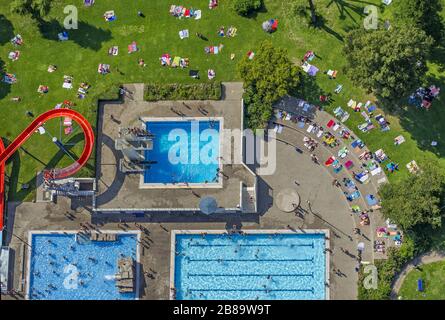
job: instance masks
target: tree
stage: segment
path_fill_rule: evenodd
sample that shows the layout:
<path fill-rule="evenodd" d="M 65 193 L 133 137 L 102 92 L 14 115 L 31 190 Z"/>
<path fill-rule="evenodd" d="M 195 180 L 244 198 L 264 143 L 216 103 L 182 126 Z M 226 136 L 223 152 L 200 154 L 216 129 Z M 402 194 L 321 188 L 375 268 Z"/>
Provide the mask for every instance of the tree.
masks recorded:
<path fill-rule="evenodd" d="M 424 31 L 428 35 L 432 37 L 436 42 L 440 42 L 443 38 L 444 34 L 444 24 L 443 19 L 441 16 L 442 9 L 442 4 L 440 0 L 404 0 L 395 2 L 394 16 L 397 23 L 411 26 L 415 26 Z"/>
<path fill-rule="evenodd" d="M 50 8 L 51 0 L 13 0 L 10 5 L 11 11 L 23 15 L 30 15 L 33 17 L 41 17 L 47 14 Z"/>
<path fill-rule="evenodd" d="M 391 104 L 408 95 L 419 86 L 427 70 L 426 61 L 433 43 L 433 39 L 427 36 L 425 32 L 415 27 L 395 27 L 388 31 L 383 29 L 368 31 L 361 29 L 351 31 L 347 36 L 344 51 L 347 61 L 347 72 L 354 82 L 373 92 L 384 102 Z"/>
<path fill-rule="evenodd" d="M 242 16 L 246 16 L 255 11 L 260 9 L 263 5 L 263 0 L 233 0 L 233 8 L 238 14 Z"/>
<path fill-rule="evenodd" d="M 427 226 L 434 228 L 440 228 L 443 215 L 443 207 L 445 203 L 445 173 L 442 167 L 436 163 L 423 165 L 423 172 L 409 177 L 399 182 L 384 185 L 380 191 L 382 202 L 383 215 L 401 226 L 404 231 L 412 231 Z"/>
<path fill-rule="evenodd" d="M 315 27 L 317 20 L 316 22 L 317 18 L 315 7 L 313 0 L 308 0 L 309 4 L 309 6 L 311 14 L 311 19 L 312 25 L 314 25 Z"/>
<path fill-rule="evenodd" d="M 272 105 L 280 98 L 290 93 L 300 85 L 300 78 L 301 74 L 298 68 L 290 62 L 285 49 L 275 48 L 270 41 L 265 41 L 260 44 L 259 49 L 255 52 L 255 57 L 251 60 L 246 56 L 238 63 L 238 72 L 240 76 L 244 81 L 245 92 L 244 97 L 248 112 L 248 125 L 253 129 L 265 127 L 272 114 Z"/>

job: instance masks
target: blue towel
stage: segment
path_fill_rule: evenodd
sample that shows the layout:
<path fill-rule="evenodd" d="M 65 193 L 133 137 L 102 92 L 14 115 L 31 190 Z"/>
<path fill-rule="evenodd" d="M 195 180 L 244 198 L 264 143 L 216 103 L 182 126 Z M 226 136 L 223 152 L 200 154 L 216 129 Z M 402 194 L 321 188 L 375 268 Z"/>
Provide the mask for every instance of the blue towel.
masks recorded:
<path fill-rule="evenodd" d="M 424 291 L 423 284 L 423 280 L 419 278 L 417 283 L 418 285 L 418 290 L 419 292 L 423 292 Z"/>

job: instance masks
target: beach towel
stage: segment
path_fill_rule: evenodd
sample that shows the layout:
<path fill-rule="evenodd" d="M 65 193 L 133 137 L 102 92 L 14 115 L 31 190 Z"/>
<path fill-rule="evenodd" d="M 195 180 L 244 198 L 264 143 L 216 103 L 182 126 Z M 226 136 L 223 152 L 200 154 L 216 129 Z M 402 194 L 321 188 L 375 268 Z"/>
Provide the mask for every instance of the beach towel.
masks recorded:
<path fill-rule="evenodd" d="M 307 127 L 307 132 L 310 133 L 311 133 L 314 128 L 314 126 L 313 125 L 309 125 L 308 129 Z"/>
<path fill-rule="evenodd" d="M 333 131 L 337 131 L 340 126 L 340 125 L 336 123 L 332 129 Z"/>
<path fill-rule="evenodd" d="M 134 41 L 129 45 L 128 46 L 128 52 L 129 54 L 134 52 L 138 51 L 137 43 Z"/>
<path fill-rule="evenodd" d="M 373 206 L 377 204 L 378 202 L 378 201 L 373 195 L 369 194 L 368 193 L 365 198 L 369 206 Z"/>
<path fill-rule="evenodd" d="M 112 47 L 108 50 L 108 54 L 110 55 L 117 56 L 118 54 L 118 46 L 114 46 Z"/>
<path fill-rule="evenodd" d="M 189 36 L 189 31 L 190 30 L 187 29 L 179 31 L 179 35 L 180 39 L 188 38 Z"/>
<path fill-rule="evenodd" d="M 59 41 L 65 41 L 69 40 L 68 34 L 65 30 L 64 32 L 58 34 L 58 37 Z"/>
<path fill-rule="evenodd" d="M 8 54 L 8 58 L 14 61 L 17 61 L 19 59 L 20 55 L 20 51 L 13 51 Z"/>
<path fill-rule="evenodd" d="M 281 133 L 283 129 L 283 126 L 278 124 L 276 124 L 274 128 L 274 131 L 277 133 Z"/>
<path fill-rule="evenodd" d="M 114 10 L 109 10 L 111 11 L 106 11 L 104 14 L 104 19 L 107 21 L 112 21 L 116 20 L 116 18 Z"/>
<path fill-rule="evenodd" d="M 63 123 L 64 126 L 72 126 L 72 119 L 69 117 L 65 117 Z"/>
<path fill-rule="evenodd" d="M 178 67 L 180 64 L 181 57 L 177 56 L 175 56 L 171 65 L 173 67 Z"/>
<path fill-rule="evenodd" d="M 345 164 L 345 166 L 348 170 L 352 168 L 353 166 L 354 165 L 352 160 L 348 160 Z"/>
<path fill-rule="evenodd" d="M 327 122 L 327 127 L 330 128 L 334 126 L 335 125 L 335 121 L 333 120 L 329 120 L 328 124 Z"/>
<path fill-rule="evenodd" d="M 201 19 L 202 14 L 201 10 L 198 10 L 194 11 L 194 16 L 195 20 L 197 20 Z"/>
<path fill-rule="evenodd" d="M 299 128 L 303 129 L 305 125 L 305 123 L 300 121 L 301 122 L 297 122 L 299 123 L 297 124 Z"/>

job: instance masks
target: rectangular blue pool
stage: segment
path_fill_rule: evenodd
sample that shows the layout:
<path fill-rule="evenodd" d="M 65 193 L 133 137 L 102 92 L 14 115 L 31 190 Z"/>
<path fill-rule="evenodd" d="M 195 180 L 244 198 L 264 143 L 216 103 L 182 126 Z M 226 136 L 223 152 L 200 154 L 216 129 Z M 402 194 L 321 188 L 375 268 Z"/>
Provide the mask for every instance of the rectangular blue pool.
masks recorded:
<path fill-rule="evenodd" d="M 279 233 L 275 234 L 257 233 L 250 233 L 230 235 L 226 234 L 185 234 L 177 233 L 175 237 L 174 267 L 174 273 L 171 284 L 175 288 L 177 300 L 217 299 L 222 300 L 272 300 L 276 299 L 291 300 L 319 300 L 328 298 L 326 287 L 327 267 L 325 248 L 325 233 Z"/>
<path fill-rule="evenodd" d="M 218 171 L 219 165 L 220 143 L 220 121 L 216 120 L 185 120 L 183 121 L 150 121 L 146 122 L 146 127 L 149 132 L 154 135 L 153 146 L 153 150 L 146 151 L 145 156 L 146 160 L 155 162 L 144 173 L 144 184 L 215 184 L 219 182 Z"/>
<path fill-rule="evenodd" d="M 75 233 L 60 233 L 56 234 L 38 233 L 32 233 L 28 268 L 28 297 L 32 300 L 123 300 L 136 299 L 136 293 L 120 293 L 116 287 L 114 277 L 118 270 L 117 263 L 120 257 L 131 257 L 138 262 L 138 235 L 134 233 L 118 234 L 117 241 L 103 242 L 91 241 L 78 238 Z"/>

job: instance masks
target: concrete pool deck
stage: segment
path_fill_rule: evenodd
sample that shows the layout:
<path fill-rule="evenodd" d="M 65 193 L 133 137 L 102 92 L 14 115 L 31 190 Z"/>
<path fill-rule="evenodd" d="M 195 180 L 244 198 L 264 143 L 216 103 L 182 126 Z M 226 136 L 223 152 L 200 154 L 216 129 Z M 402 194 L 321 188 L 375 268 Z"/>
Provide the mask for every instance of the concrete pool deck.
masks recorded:
<path fill-rule="evenodd" d="M 172 230 L 171 233 L 170 262 L 170 294 L 169 296 L 170 300 L 175 300 L 175 269 L 176 235 L 192 235 L 207 234 L 211 235 L 234 234 L 226 230 Z M 254 235 L 263 234 L 271 235 L 276 234 L 280 234 L 284 235 L 289 234 L 323 234 L 325 238 L 325 245 L 324 243 L 325 252 L 329 252 L 330 248 L 330 233 L 329 229 L 300 229 L 288 230 L 270 229 L 261 230 L 243 230 L 242 233 Z M 329 287 L 330 283 L 330 254 L 325 254 L 325 300 L 330 300 L 330 291 Z"/>
<path fill-rule="evenodd" d="M 151 102 L 143 101 L 143 85 L 126 85 L 128 90 L 134 92 L 134 99 L 126 99 L 122 102 L 101 102 L 99 106 L 99 115 L 97 145 L 96 175 L 98 188 L 98 193 L 96 201 L 96 209 L 101 212 L 132 211 L 169 211 L 182 210 L 193 211 L 199 209 L 199 197 L 204 196 L 211 196 L 215 198 L 219 207 L 234 211 L 241 207 L 248 211 L 253 211 L 245 200 L 246 189 L 255 189 L 256 183 L 256 178 L 253 172 L 244 164 L 222 165 L 222 172 L 228 177 L 223 179 L 222 187 L 199 188 L 196 192 L 190 188 L 174 188 L 152 189 L 140 188 L 141 174 L 131 174 L 125 175 L 118 170 L 119 161 L 123 156 L 121 152 L 114 149 L 114 141 L 118 136 L 119 127 L 141 126 L 139 118 L 145 119 L 150 118 L 170 119 L 179 117 L 174 111 L 180 112 L 188 118 L 215 118 L 224 119 L 224 129 L 242 129 L 243 123 L 242 93 L 243 93 L 242 83 L 223 83 L 222 100 L 216 101 L 165 101 Z M 199 111 L 203 108 L 209 113 L 205 116 Z"/>
<path fill-rule="evenodd" d="M 136 230 L 143 228 L 141 236 L 141 278 L 140 288 L 141 299 L 169 299 L 170 277 L 171 230 L 228 230 L 234 227 L 239 230 L 301 229 L 330 229 L 330 299 L 357 299 L 357 276 L 355 271 L 357 243 L 362 240 L 372 251 L 372 241 L 361 235 L 353 235 L 355 224 L 349 205 L 340 189 L 332 186 L 332 177 L 326 169 L 313 163 L 308 154 L 297 154 L 293 146 L 283 143 L 277 143 L 277 169 L 273 175 L 258 177 L 258 213 L 220 213 L 209 216 L 188 212 L 184 210 L 149 213 L 138 215 L 133 212 L 125 212 L 125 208 L 138 208 L 141 204 L 159 208 L 170 207 L 195 208 L 200 200 L 188 190 L 152 190 L 148 193 L 141 193 L 138 188 L 139 176 L 118 174 L 116 170 L 119 155 L 114 149 L 113 137 L 117 136 L 118 124 L 110 120 L 111 113 L 125 125 L 124 120 L 137 121 L 138 116 L 177 116 L 168 110 L 172 106 L 191 116 L 202 117 L 197 108 L 202 105 L 216 116 L 223 116 L 221 109 L 227 109 L 224 114 L 225 123 L 239 124 L 242 88 L 241 84 L 226 84 L 225 101 L 202 102 L 198 101 L 186 102 L 192 109 L 191 111 L 180 102 L 152 103 L 138 103 L 142 98 L 141 85 L 127 86 L 130 90 L 135 92 L 135 100 L 122 103 L 103 102 L 99 113 L 99 129 L 105 130 L 105 134 L 98 136 L 97 156 L 99 193 L 97 200 L 99 208 L 123 208 L 106 214 L 94 212 L 90 201 L 75 198 L 71 199 L 59 197 L 55 203 L 8 203 L 8 230 L 5 241 L 13 252 L 10 266 L 15 270 L 11 286 L 18 292 L 25 293 L 26 279 L 22 277 L 27 261 L 27 235 L 30 230 L 78 230 L 81 224 L 89 223 L 101 230 Z M 231 205 L 228 197 L 239 198 L 239 182 L 253 179 L 252 173 L 244 167 L 226 166 L 223 171 L 231 177 L 226 183 L 221 194 L 211 189 L 195 192 L 200 196 L 215 196 L 219 204 Z M 301 197 L 300 211 L 284 213 L 276 205 L 275 198 L 283 189 L 295 189 Z M 302 147 L 302 140 L 288 129 L 281 137 Z M 1 296 L 6 299 L 24 297 L 16 296 Z"/>

